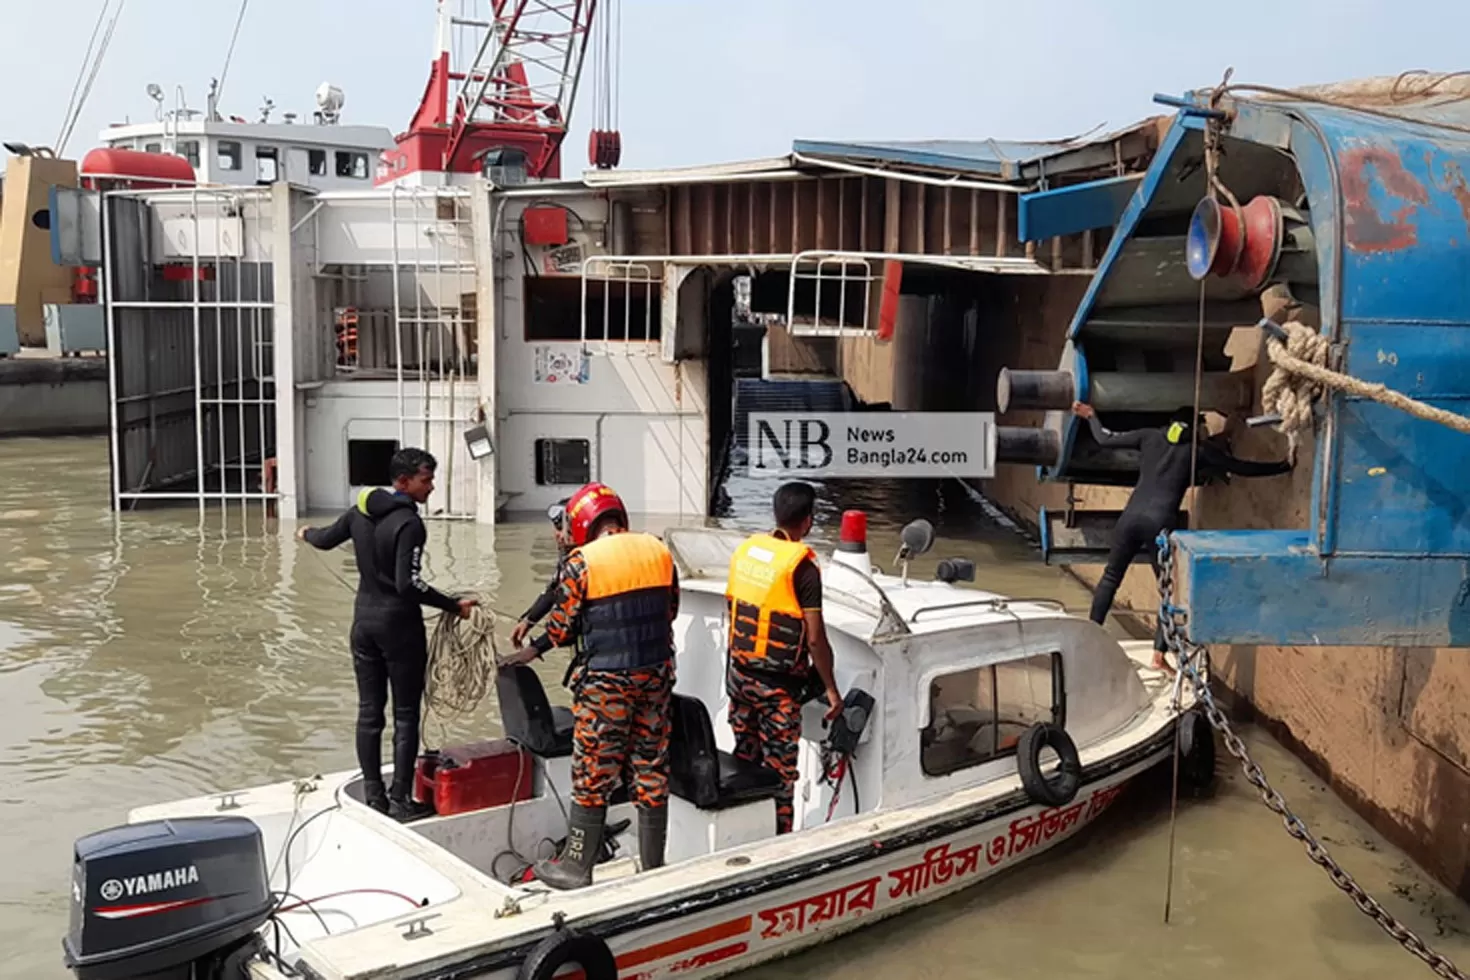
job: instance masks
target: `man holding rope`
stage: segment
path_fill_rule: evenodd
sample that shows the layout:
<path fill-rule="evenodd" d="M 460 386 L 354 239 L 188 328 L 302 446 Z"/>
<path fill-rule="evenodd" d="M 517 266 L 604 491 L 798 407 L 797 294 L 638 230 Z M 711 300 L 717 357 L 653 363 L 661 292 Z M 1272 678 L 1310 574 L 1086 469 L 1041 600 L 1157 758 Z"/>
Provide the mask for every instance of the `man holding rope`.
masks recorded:
<path fill-rule="evenodd" d="M 671 553 L 657 536 L 629 531 L 626 507 L 611 489 L 595 482 L 579 489 L 568 501 L 565 519 L 572 549 L 568 557 L 544 634 L 503 661 L 502 666 L 528 663 L 554 646 L 578 643 L 572 687 L 574 718 L 571 809 L 566 845 L 559 856 L 534 864 L 535 877 L 556 889 L 573 889 L 588 886 L 601 845 L 608 800 L 626 766 L 630 771 L 637 814 L 640 864 L 646 871 L 663 865 L 667 828 L 668 765 L 675 652 L 672 625 L 678 611 L 678 579 Z"/>
<path fill-rule="evenodd" d="M 565 498 L 548 509 L 548 517 L 553 526 L 558 550 L 558 559 L 555 573 L 544 591 L 521 616 L 511 634 L 511 642 L 516 648 L 520 648 L 532 627 L 549 613 L 555 606 L 557 591 L 565 569 L 566 558 L 572 546 L 570 537 L 566 527 L 566 506 L 569 500 Z"/>
<path fill-rule="evenodd" d="M 468 618 L 476 600 L 445 595 L 422 580 L 421 565 L 427 530 L 417 509 L 432 494 L 437 463 L 433 456 L 417 448 L 403 448 L 389 461 L 392 490 L 364 489 L 355 504 L 327 528 L 300 527 L 296 537 L 320 550 L 331 550 L 351 539 L 359 575 L 350 640 L 359 699 L 355 747 L 364 779 L 364 803 L 405 823 L 433 811 L 411 799 L 418 745 L 427 664 L 427 640 L 421 606 L 427 605 Z M 385 790 L 382 774 L 382 736 L 390 687 L 394 714 L 393 758 L 394 778 L 391 790 Z"/>

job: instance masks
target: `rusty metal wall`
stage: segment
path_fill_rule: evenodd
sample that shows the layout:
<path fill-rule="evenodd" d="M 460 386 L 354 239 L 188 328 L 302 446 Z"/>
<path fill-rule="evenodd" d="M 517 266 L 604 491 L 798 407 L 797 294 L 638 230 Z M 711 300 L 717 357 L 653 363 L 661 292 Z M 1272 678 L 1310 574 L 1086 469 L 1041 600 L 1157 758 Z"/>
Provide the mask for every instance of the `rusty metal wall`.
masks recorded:
<path fill-rule="evenodd" d="M 1053 269 L 1092 269 L 1108 244 L 1107 230 L 1079 234 L 1040 243 L 1021 243 L 1017 237 L 1016 194 L 1002 191 L 938 187 L 896 179 L 849 175 L 832 175 L 788 180 L 676 185 L 667 189 L 665 237 L 670 255 L 787 254 L 809 250 L 900 252 L 915 254 L 1032 258 Z M 642 251 L 654 252 L 652 240 L 639 241 Z"/>

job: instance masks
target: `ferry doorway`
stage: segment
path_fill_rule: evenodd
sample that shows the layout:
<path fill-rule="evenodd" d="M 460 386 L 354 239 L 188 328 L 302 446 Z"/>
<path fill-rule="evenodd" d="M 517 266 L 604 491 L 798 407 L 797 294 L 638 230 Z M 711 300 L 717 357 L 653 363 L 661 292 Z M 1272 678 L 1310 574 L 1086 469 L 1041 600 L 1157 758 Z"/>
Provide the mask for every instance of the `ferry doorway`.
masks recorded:
<path fill-rule="evenodd" d="M 708 329 L 707 381 L 709 390 L 708 419 L 709 444 L 707 482 L 707 514 L 720 513 L 723 487 L 731 465 L 732 433 L 735 406 L 736 350 L 736 310 L 737 276 L 724 276 L 717 281 L 709 296 L 706 314 Z"/>

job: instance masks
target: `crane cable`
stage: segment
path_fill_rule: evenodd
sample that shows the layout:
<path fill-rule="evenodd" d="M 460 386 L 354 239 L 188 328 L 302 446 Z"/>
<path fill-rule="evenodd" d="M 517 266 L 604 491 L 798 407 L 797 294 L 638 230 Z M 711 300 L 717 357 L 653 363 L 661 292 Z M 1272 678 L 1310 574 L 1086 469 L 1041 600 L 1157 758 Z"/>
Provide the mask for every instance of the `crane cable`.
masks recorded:
<path fill-rule="evenodd" d="M 103 30 L 103 22 L 107 17 L 112 0 L 104 0 L 92 35 L 89 40 L 57 142 L 55 152 L 58 157 L 62 156 L 83 110 L 99 72 L 126 0 L 120 0 Z M 103 31 L 98 45 L 98 31 Z M 95 54 L 92 48 L 97 43 Z"/>
<path fill-rule="evenodd" d="M 246 15 L 250 0 L 242 0 L 221 73 L 215 91 L 215 102 L 216 108 L 220 103 L 226 79 L 243 21 Z"/>

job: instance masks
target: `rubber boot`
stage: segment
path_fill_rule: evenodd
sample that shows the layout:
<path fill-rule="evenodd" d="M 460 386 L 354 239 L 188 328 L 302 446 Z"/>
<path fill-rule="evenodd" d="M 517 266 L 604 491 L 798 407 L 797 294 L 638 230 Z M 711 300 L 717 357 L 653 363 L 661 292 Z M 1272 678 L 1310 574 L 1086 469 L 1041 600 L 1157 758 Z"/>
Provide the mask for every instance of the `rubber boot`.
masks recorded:
<path fill-rule="evenodd" d="M 390 801 L 384 783 L 380 780 L 366 780 L 363 784 L 364 803 L 369 807 L 381 813 L 388 814 L 390 807 Z"/>
<path fill-rule="evenodd" d="M 638 808 L 639 861 L 642 870 L 646 871 L 661 867 L 664 863 L 668 818 L 668 809 L 666 805 L 652 808 Z"/>
<path fill-rule="evenodd" d="M 569 816 L 567 840 L 563 851 L 557 858 L 538 861 L 534 867 L 535 878 L 555 889 L 570 890 L 585 887 L 592 882 L 592 869 L 600 850 L 604 827 L 605 807 L 583 807 L 573 803 Z"/>
<path fill-rule="evenodd" d="M 435 815 L 434 809 L 429 805 L 415 801 L 410 797 L 397 798 L 390 795 L 388 815 L 395 820 L 405 823 Z"/>

